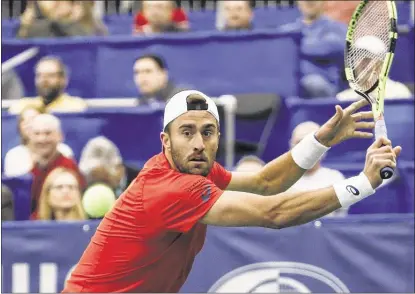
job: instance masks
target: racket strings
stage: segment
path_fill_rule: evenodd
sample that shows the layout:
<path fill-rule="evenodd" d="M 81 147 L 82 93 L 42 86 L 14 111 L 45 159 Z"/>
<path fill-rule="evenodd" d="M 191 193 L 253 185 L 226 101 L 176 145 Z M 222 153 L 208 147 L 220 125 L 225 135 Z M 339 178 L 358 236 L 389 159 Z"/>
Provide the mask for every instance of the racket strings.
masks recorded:
<path fill-rule="evenodd" d="M 388 12 L 387 4 L 382 1 L 369 1 L 364 8 L 360 17 L 358 18 L 356 27 L 352 39 L 352 45 L 347 55 L 350 66 L 353 70 L 355 78 L 355 86 L 362 92 L 366 92 L 374 87 L 379 77 L 389 46 L 389 38 L 390 22 Z"/>

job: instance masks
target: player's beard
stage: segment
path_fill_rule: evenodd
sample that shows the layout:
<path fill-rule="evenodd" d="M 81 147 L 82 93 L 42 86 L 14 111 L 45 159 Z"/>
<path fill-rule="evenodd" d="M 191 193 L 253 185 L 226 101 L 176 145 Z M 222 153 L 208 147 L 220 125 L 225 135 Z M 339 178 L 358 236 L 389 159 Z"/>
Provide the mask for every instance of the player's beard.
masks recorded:
<path fill-rule="evenodd" d="M 175 150 L 172 140 L 171 143 L 171 153 L 172 159 L 177 169 L 182 173 L 191 174 L 195 174 L 200 175 L 205 177 L 209 174 L 216 156 L 216 153 L 213 154 L 212 159 L 209 159 L 206 155 L 206 160 L 205 164 L 207 165 L 206 168 L 200 169 L 199 172 L 192 172 L 190 167 L 186 164 L 190 163 L 188 162 L 186 156 L 181 154 L 179 150 Z"/>

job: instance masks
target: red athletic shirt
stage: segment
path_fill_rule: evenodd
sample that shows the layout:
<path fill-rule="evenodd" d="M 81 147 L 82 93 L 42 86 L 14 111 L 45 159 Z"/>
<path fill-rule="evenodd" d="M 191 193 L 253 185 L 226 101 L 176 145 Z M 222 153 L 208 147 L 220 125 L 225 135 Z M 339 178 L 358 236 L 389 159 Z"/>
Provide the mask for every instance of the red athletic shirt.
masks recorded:
<path fill-rule="evenodd" d="M 171 168 L 164 154 L 160 153 L 149 160 L 136 178 L 116 202 L 113 209 L 104 217 L 68 281 L 63 292 L 99 292 L 103 293 L 114 292 L 178 292 L 186 280 L 191 269 L 195 257 L 202 248 L 205 240 L 206 226 L 198 222 L 209 210 L 220 196 L 231 180 L 231 173 L 215 162 L 210 174 L 206 177 L 181 173 Z"/>

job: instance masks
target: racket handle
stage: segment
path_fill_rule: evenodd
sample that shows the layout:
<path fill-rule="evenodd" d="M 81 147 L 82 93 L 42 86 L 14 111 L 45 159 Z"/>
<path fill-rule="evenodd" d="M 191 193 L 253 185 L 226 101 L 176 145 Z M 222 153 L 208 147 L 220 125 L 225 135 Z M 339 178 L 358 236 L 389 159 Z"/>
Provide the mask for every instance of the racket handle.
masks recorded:
<path fill-rule="evenodd" d="M 384 119 L 380 119 L 376 121 L 375 126 L 375 138 L 377 139 L 381 137 L 389 138 L 387 136 L 387 130 L 386 125 Z M 380 175 L 382 179 L 388 179 L 392 177 L 394 173 L 394 169 L 388 166 L 387 167 L 383 167 L 380 172 Z"/>

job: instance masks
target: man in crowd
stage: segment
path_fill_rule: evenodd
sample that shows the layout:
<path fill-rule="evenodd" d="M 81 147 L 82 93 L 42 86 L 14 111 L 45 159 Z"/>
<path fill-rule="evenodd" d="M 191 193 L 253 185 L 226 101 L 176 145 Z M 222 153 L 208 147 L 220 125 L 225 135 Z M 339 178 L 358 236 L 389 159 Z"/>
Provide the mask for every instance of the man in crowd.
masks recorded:
<path fill-rule="evenodd" d="M 299 1 L 298 6 L 302 15 L 295 23 L 287 24 L 280 27 L 282 31 L 302 32 L 300 70 L 302 76 L 300 83 L 301 97 L 307 98 L 324 97 L 334 97 L 339 90 L 341 79 L 341 72 L 343 71 L 345 39 L 347 28 L 345 24 L 332 20 L 324 15 L 325 1 L 308 1 Z"/>
<path fill-rule="evenodd" d="M 68 84 L 68 71 L 65 65 L 58 57 L 50 56 L 46 56 L 39 60 L 35 68 L 35 83 L 38 96 L 34 98 L 24 98 L 20 100 L 15 104 L 10 107 L 9 112 L 13 114 L 19 114 L 23 109 L 29 105 L 33 105 L 37 107 L 45 107 L 46 112 L 74 112 L 86 110 L 87 106 L 85 101 L 78 97 L 71 96 L 64 92 Z"/>
<path fill-rule="evenodd" d="M 258 157 L 254 155 L 249 155 L 241 158 L 238 162 L 235 167 L 235 171 L 238 172 L 254 172 L 258 171 L 263 168 L 266 164 L 265 162 Z"/>
<path fill-rule="evenodd" d="M 143 5 L 142 10 L 136 14 L 134 21 L 134 34 L 140 34 L 149 35 L 157 33 L 186 31 L 189 30 L 189 23 L 186 14 L 183 9 L 177 7 L 174 1 L 167 0 L 169 1 L 143 1 L 142 4 Z"/>
<path fill-rule="evenodd" d="M 153 54 L 146 54 L 136 59 L 134 66 L 134 80 L 140 95 L 139 103 L 142 105 L 149 104 L 156 104 L 160 102 L 165 102 L 176 93 L 184 89 L 179 87 L 174 82 L 170 80 L 167 65 L 164 59 L 160 56 Z"/>
<path fill-rule="evenodd" d="M 103 136 L 99 136 L 88 141 L 82 151 L 79 163 L 79 167 L 89 186 L 96 183 L 102 183 L 106 184 L 112 188 L 118 197 L 130 184 L 136 177 L 140 170 L 128 165 L 124 163 L 118 148 L 112 141 Z"/>
<path fill-rule="evenodd" d="M 64 167 L 73 170 L 78 176 L 82 188 L 84 188 L 84 179 L 79 171 L 76 163 L 73 159 L 66 157 L 59 152 L 58 148 L 58 144 L 62 142 L 63 136 L 60 122 L 58 118 L 50 114 L 39 114 L 32 120 L 32 128 L 30 140 L 32 147 L 34 159 L 34 166 L 31 172 L 33 176 L 32 193 L 32 219 L 36 219 L 37 215 L 38 203 L 39 198 L 44 181 L 48 174 L 54 169 L 58 167 Z"/>
<path fill-rule="evenodd" d="M 226 31 L 233 30 L 251 30 L 253 26 L 252 23 L 254 14 L 251 6 L 250 1 L 220 1 L 219 4 L 217 24 L 219 29 L 226 30 Z"/>

